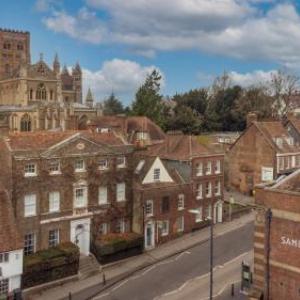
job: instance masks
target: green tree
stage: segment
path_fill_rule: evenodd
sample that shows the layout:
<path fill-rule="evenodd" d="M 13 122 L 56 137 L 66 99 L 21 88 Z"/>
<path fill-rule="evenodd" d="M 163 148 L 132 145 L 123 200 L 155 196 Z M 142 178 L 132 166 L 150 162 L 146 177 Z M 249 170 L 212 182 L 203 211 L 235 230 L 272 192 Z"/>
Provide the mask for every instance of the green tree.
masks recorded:
<path fill-rule="evenodd" d="M 136 91 L 135 99 L 132 104 L 132 110 L 130 114 L 140 116 L 145 116 L 149 118 L 157 124 L 163 128 L 164 128 L 163 108 L 162 99 L 162 95 L 160 95 L 160 82 L 162 78 L 160 74 L 157 70 L 153 70 L 152 73 L 147 76 L 143 85 Z"/>
<path fill-rule="evenodd" d="M 106 115 L 115 115 L 124 113 L 124 108 L 122 102 L 115 97 L 114 93 L 112 93 L 107 100 L 104 101 L 103 110 L 103 114 Z"/>

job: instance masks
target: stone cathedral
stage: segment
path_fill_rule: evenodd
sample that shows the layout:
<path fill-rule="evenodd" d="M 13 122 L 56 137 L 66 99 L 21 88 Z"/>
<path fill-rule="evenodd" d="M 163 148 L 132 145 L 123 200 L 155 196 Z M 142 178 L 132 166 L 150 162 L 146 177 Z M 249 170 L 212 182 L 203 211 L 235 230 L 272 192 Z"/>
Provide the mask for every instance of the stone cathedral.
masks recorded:
<path fill-rule="evenodd" d="M 30 32 L 0 29 L 0 134 L 6 134 L 9 132 L 22 131 L 86 129 L 87 121 L 101 114 L 101 110 L 95 108 L 93 99 L 90 89 L 84 103 L 82 99 L 82 72 L 79 63 L 76 63 L 71 72 L 65 67 L 61 68 L 58 55 L 55 55 L 52 67 L 48 66 L 43 59 L 42 53 L 39 60 L 35 63 L 31 64 L 30 45 Z"/>

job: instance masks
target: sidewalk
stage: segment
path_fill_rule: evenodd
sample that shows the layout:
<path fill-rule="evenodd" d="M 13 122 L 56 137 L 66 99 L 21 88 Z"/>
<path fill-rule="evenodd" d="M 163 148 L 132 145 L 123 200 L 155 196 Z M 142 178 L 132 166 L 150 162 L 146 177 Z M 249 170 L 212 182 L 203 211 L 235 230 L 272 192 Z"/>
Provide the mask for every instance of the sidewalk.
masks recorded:
<path fill-rule="evenodd" d="M 70 299 L 68 298 L 70 291 L 72 294 L 72 300 L 82 300 L 92 296 L 108 288 L 112 285 L 129 276 L 137 271 L 154 264 L 160 261 L 184 251 L 192 247 L 205 242 L 209 239 L 209 228 L 205 228 L 205 229 L 185 235 L 162 245 L 150 251 L 144 253 L 118 262 L 103 266 L 103 274 L 96 275 L 83 280 L 68 283 L 64 285 L 46 290 L 38 294 L 30 296 L 26 299 L 35 300 L 41 299 L 46 300 L 53 300 Z M 216 224 L 214 228 L 215 237 L 222 235 L 241 227 L 254 220 L 254 214 L 251 213 L 238 219 L 228 222 Z M 102 279 L 104 273 L 108 283 L 103 287 Z"/>

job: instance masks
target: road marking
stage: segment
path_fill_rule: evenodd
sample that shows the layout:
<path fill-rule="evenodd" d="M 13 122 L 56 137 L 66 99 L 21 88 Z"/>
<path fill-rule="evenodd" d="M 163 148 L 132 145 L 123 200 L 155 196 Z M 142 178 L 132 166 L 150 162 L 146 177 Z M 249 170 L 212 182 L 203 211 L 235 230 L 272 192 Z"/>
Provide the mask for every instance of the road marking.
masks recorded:
<path fill-rule="evenodd" d="M 205 277 L 209 277 L 210 273 L 206 273 L 197 277 L 192 278 L 188 280 L 184 283 L 178 288 L 156 297 L 152 300 L 157 300 L 176 294 L 181 291 L 189 284 L 194 282 L 205 278 Z M 246 256 L 252 252 L 252 250 L 251 250 L 240 255 L 229 261 L 224 263 L 223 265 L 219 265 L 214 267 L 214 271 L 215 271 L 220 268 L 223 268 L 228 265 L 233 263 L 243 257 Z M 228 283 L 221 289 L 221 292 L 222 294 L 224 290 L 229 284 L 233 284 L 232 283 Z M 207 298 L 199 299 L 202 300 L 206 300 L 210 298 L 208 296 Z M 219 294 L 219 293 L 215 295 L 213 295 L 214 298 L 220 295 Z"/>

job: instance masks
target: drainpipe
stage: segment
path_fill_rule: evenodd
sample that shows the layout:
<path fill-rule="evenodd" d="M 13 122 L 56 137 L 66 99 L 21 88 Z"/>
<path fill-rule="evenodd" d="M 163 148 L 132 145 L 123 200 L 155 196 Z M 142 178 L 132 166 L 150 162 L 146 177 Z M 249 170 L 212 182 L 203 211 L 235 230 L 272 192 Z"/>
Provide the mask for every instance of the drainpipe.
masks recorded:
<path fill-rule="evenodd" d="M 266 211 L 265 219 L 266 217 L 266 225 L 265 223 L 266 231 L 266 238 L 265 242 L 266 246 L 266 261 L 265 280 L 265 299 L 268 300 L 270 299 L 270 256 L 271 248 L 270 246 L 271 230 L 272 212 L 270 208 Z"/>

